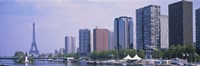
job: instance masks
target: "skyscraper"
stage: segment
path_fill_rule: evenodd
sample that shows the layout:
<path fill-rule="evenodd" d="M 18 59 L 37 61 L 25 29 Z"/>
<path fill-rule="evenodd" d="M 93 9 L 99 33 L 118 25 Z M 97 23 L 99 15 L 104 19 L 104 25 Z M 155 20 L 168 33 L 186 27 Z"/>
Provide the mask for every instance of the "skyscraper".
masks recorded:
<path fill-rule="evenodd" d="M 93 46 L 94 50 L 94 51 L 99 52 L 103 51 L 107 51 L 108 49 L 108 43 L 109 37 L 109 33 L 108 29 L 103 29 L 95 28 L 93 31 L 93 44 L 94 48 Z"/>
<path fill-rule="evenodd" d="M 122 16 L 118 18 L 115 18 L 114 23 L 114 45 L 115 43 L 114 48 L 116 49 L 120 49 L 125 48 L 132 49 L 133 47 L 133 21 L 131 17 L 123 16 Z"/>
<path fill-rule="evenodd" d="M 193 17 L 192 14 L 193 14 L 192 12 L 193 8 L 192 10 L 193 6 L 192 8 L 192 2 L 183 0 L 175 3 L 170 4 L 168 8 L 169 10 L 169 45 L 178 45 L 178 44 L 182 45 L 186 45 L 193 44 L 193 19 L 192 21 Z"/>
<path fill-rule="evenodd" d="M 144 7 L 136 10 L 136 38 L 137 50 L 141 49 L 145 50 L 146 56 L 146 58 L 151 58 L 153 52 L 152 49 L 155 48 L 160 48 L 160 6 L 154 5 L 151 5 Z"/>
<path fill-rule="evenodd" d="M 77 53 L 76 52 L 76 46 L 75 41 L 75 37 L 70 36 L 66 36 L 65 39 L 65 54 Z"/>
<path fill-rule="evenodd" d="M 160 41 L 161 39 L 161 49 L 165 49 L 169 48 L 169 41 L 168 32 L 169 34 L 168 25 L 168 16 L 164 15 L 161 15 L 160 20 L 160 26 L 161 36 Z"/>
<path fill-rule="evenodd" d="M 200 53 L 200 8 L 195 11 L 196 17 L 196 50 L 199 55 Z"/>
<path fill-rule="evenodd" d="M 79 52 L 81 56 L 87 56 L 89 52 L 90 54 L 91 51 L 91 44 L 90 40 L 91 40 L 90 34 L 90 30 L 88 29 L 80 29 L 79 32 Z"/>

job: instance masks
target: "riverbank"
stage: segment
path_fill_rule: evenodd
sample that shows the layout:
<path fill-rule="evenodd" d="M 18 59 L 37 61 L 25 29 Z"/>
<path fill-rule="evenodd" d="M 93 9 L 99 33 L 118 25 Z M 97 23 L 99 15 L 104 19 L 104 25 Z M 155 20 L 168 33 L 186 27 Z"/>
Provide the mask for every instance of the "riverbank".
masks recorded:
<path fill-rule="evenodd" d="M 150 64 L 141 63 L 137 62 L 139 63 L 129 62 L 123 62 L 119 63 L 121 61 L 119 60 L 112 60 L 96 61 L 85 61 L 81 60 L 72 62 L 72 61 L 67 62 L 57 61 L 36 61 L 35 63 L 27 64 L 21 64 L 13 62 L 13 60 L 0 60 L 0 63 L 4 64 L 3 65 L 3 66 L 7 65 L 8 66 L 28 66 L 26 65 L 31 66 L 143 66 L 147 65 L 156 66 L 181 66 L 179 65 L 174 65 L 170 64 L 172 65 L 158 64 L 152 64 L 148 63 Z M 190 63 L 187 65 L 183 65 L 186 66 L 199 66 L 192 63 Z"/>
<path fill-rule="evenodd" d="M 94 65 L 134 65 L 141 66 L 146 65 L 161 66 L 171 66 L 176 65 L 181 66 L 185 65 L 183 66 L 199 66 L 200 64 L 190 63 L 187 62 L 187 60 L 180 59 L 176 58 L 177 59 L 165 60 L 152 59 L 148 59 L 136 60 L 104 60 L 100 61 L 96 60 L 97 61 L 89 60 L 80 60 L 75 63 L 84 63 Z"/>

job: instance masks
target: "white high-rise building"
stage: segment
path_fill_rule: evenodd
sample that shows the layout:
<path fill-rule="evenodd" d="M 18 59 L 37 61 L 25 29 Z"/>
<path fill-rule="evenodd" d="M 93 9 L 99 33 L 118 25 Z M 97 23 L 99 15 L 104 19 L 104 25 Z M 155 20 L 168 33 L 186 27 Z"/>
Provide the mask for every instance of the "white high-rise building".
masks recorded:
<path fill-rule="evenodd" d="M 75 42 L 75 37 L 70 36 L 66 36 L 65 39 L 65 53 L 67 54 L 76 53 L 76 42 L 75 44 L 76 40 Z"/>
<path fill-rule="evenodd" d="M 168 16 L 164 15 L 161 15 L 160 20 L 160 24 L 161 36 L 161 40 L 160 38 L 161 42 L 161 49 L 165 49 L 169 48 L 169 39 L 168 35 L 169 37 L 168 33 L 169 35 L 168 24 Z"/>

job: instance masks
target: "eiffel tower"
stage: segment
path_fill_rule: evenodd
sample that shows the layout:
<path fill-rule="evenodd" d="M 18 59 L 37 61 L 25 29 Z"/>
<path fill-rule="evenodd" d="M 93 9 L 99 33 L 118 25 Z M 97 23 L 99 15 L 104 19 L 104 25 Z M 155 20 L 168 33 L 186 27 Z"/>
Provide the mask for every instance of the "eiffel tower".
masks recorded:
<path fill-rule="evenodd" d="M 31 48 L 29 52 L 30 55 L 39 55 L 39 52 L 37 48 L 35 35 L 35 23 L 33 23 L 33 33 L 32 37 L 33 35 L 32 40 Z"/>

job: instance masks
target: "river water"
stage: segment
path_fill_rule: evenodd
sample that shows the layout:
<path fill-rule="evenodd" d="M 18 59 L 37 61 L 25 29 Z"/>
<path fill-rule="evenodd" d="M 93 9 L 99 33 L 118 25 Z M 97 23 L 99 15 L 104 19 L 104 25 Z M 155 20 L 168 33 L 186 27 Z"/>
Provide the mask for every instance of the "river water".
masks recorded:
<path fill-rule="evenodd" d="M 71 62 L 68 63 L 58 62 L 54 62 L 40 61 L 35 62 L 37 63 L 29 64 L 20 64 L 16 63 L 11 60 L 0 60 L 0 63 L 2 63 L 9 66 L 122 66 L 120 65 L 89 65 L 85 63 L 69 63 Z"/>

